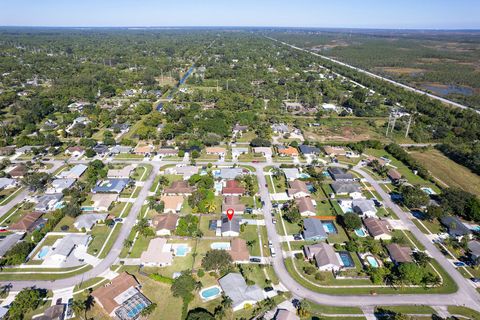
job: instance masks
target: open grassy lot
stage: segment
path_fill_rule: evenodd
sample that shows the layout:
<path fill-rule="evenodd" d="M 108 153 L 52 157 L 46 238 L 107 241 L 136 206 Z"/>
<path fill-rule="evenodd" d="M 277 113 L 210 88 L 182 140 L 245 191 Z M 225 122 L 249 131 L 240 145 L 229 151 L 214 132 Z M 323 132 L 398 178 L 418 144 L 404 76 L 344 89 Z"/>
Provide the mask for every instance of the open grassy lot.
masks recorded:
<path fill-rule="evenodd" d="M 135 169 L 132 175 L 132 178 L 138 181 L 145 181 L 150 175 L 152 171 L 153 167 L 152 165 L 148 164 L 143 164 L 135 168 Z"/>
<path fill-rule="evenodd" d="M 380 309 L 391 311 L 396 313 L 409 314 L 435 314 L 435 310 L 432 308 L 428 306 L 419 305 L 416 305 L 412 306 L 378 306 L 374 309 L 376 313 Z"/>
<path fill-rule="evenodd" d="M 451 160 L 440 152 L 434 149 L 432 149 L 425 151 L 413 151 L 409 153 L 435 176 L 450 187 L 457 187 L 477 195 L 480 196 L 480 176 L 472 172 L 467 168 Z"/>
<path fill-rule="evenodd" d="M 476 319 L 480 319 L 480 313 L 476 311 L 465 307 L 459 306 L 448 306 L 448 312 L 454 315 L 460 315 L 468 318 L 473 320 Z"/>
<path fill-rule="evenodd" d="M 140 155 L 128 153 L 122 153 L 117 155 L 113 158 L 116 160 L 141 160 L 145 157 L 142 155 Z"/>

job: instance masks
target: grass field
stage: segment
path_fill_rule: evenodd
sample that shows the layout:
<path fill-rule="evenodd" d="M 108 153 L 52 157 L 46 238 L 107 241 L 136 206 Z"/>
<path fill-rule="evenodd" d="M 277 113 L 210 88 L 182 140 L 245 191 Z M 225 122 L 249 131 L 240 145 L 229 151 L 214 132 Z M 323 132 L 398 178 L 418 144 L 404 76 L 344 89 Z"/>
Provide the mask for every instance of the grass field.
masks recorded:
<path fill-rule="evenodd" d="M 423 152 L 419 151 L 409 152 L 416 159 L 436 177 L 446 184 L 451 187 L 457 187 L 477 195 L 480 196 L 480 177 L 463 166 L 462 166 L 451 160 L 436 150 L 432 149 Z"/>

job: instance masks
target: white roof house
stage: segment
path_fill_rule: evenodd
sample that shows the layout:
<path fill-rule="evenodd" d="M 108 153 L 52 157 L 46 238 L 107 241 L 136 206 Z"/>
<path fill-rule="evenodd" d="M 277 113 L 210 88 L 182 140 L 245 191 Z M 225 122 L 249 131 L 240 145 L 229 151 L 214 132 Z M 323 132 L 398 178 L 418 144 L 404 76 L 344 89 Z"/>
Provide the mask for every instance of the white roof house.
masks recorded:
<path fill-rule="evenodd" d="M 8 189 L 14 187 L 16 184 L 16 180 L 8 178 L 0 178 L 0 189 Z"/>
<path fill-rule="evenodd" d="M 184 180 L 188 180 L 191 176 L 198 173 L 199 169 L 198 167 L 194 166 L 177 166 L 173 167 L 170 167 L 166 169 L 165 168 L 165 173 L 168 174 L 182 175 Z"/>
<path fill-rule="evenodd" d="M 221 168 L 220 171 L 220 177 L 223 179 L 232 180 L 239 176 L 243 175 L 243 169 L 241 168 Z"/>
<path fill-rule="evenodd" d="M 64 195 L 60 193 L 56 193 L 54 194 L 48 194 L 42 195 L 37 198 L 36 199 L 37 203 L 35 207 L 36 212 L 37 211 L 45 212 L 47 211 L 51 211 L 58 208 L 57 206 L 62 200 L 63 196 Z"/>
<path fill-rule="evenodd" d="M 52 181 L 51 186 L 51 187 L 47 189 L 46 193 L 48 194 L 61 193 L 64 191 L 62 190 L 68 189 L 75 183 L 76 179 L 72 178 L 62 178 L 60 179 L 56 179 Z"/>
<path fill-rule="evenodd" d="M 264 155 L 266 157 L 271 157 L 272 155 L 272 149 L 269 147 L 254 147 L 253 150 L 254 153 L 260 153 Z"/>
<path fill-rule="evenodd" d="M 112 169 L 108 170 L 107 177 L 110 178 L 129 178 L 131 173 L 134 169 L 135 167 L 132 165 L 128 165 L 120 169 Z"/>
<path fill-rule="evenodd" d="M 76 229 L 80 230 L 85 229 L 86 231 L 90 231 L 95 224 L 101 221 L 105 221 L 108 215 L 109 214 L 103 213 L 105 214 L 93 213 L 84 213 L 77 217 L 74 223 L 72 224 L 74 225 Z"/>
<path fill-rule="evenodd" d="M 298 169 L 296 168 L 284 168 L 282 169 L 284 173 L 287 180 L 288 181 L 292 181 L 299 178 L 300 177 L 300 173 Z"/>
<path fill-rule="evenodd" d="M 108 211 L 109 208 L 113 202 L 117 201 L 118 197 L 118 195 L 113 193 L 108 194 L 106 193 L 101 193 L 97 194 L 93 194 L 90 201 L 94 202 L 92 206 L 94 211 Z"/>
<path fill-rule="evenodd" d="M 75 249 L 79 248 L 86 251 L 86 249 L 91 238 L 90 235 L 78 234 L 69 234 L 61 239 L 57 240 L 51 249 L 51 253 L 45 258 L 44 263 L 48 265 L 55 265 L 60 266 L 67 261 L 68 257 L 72 254 Z"/>
<path fill-rule="evenodd" d="M 172 264 L 173 256 L 171 249 L 169 245 L 167 245 L 167 240 L 164 238 L 155 238 L 150 241 L 147 250 L 142 253 L 140 259 L 141 264 L 145 266 L 168 266 Z"/>
<path fill-rule="evenodd" d="M 233 311 L 241 310 L 248 304 L 252 305 L 266 298 L 264 292 L 258 285 L 254 285 L 248 286 L 243 276 L 239 273 L 230 273 L 218 280 L 221 287 L 224 292 L 232 301 L 232 305 Z"/>
<path fill-rule="evenodd" d="M 235 147 L 233 148 L 232 149 L 232 156 L 233 158 L 237 158 L 239 155 L 243 154 L 247 154 L 249 152 L 249 148 L 247 147 Z"/>
<path fill-rule="evenodd" d="M 69 170 L 65 170 L 61 172 L 56 176 L 59 178 L 70 178 L 77 179 L 85 172 L 88 167 L 85 165 L 81 164 L 77 164 Z"/>
<path fill-rule="evenodd" d="M 354 199 L 352 202 L 352 210 L 363 217 L 375 217 L 376 215 L 377 210 L 373 201 L 374 200 L 362 199 Z"/>

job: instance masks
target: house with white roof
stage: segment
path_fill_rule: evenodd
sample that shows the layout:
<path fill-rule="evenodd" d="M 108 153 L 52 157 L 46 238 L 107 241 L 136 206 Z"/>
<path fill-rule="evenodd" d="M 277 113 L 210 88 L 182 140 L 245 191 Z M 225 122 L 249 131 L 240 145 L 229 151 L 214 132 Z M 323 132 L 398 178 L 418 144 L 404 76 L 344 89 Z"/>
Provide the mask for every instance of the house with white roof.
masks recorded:
<path fill-rule="evenodd" d="M 300 173 L 298 169 L 296 168 L 284 168 L 282 169 L 285 175 L 287 181 L 293 181 L 299 178 L 300 177 Z"/>
<path fill-rule="evenodd" d="M 232 301 L 232 307 L 233 311 L 237 311 L 243 309 L 247 305 L 253 305 L 266 298 L 264 291 L 257 285 L 248 285 L 243 277 L 240 273 L 230 273 L 218 280 L 218 281 L 225 295 L 229 297 Z"/>
<path fill-rule="evenodd" d="M 69 178 L 76 179 L 80 178 L 83 173 L 85 172 L 88 167 L 86 165 L 82 164 L 78 164 L 68 170 L 61 171 L 57 176 L 59 178 L 63 178 L 67 179 Z"/>
<path fill-rule="evenodd" d="M 90 235 L 80 234 L 69 234 L 64 237 L 56 241 L 52 247 L 51 250 L 45 259 L 44 263 L 48 265 L 56 265 L 60 267 L 63 263 L 67 262 L 67 260 L 77 247 L 83 251 L 87 251 L 88 244 L 91 238 Z"/>
<path fill-rule="evenodd" d="M 0 178 L 0 189 L 9 189 L 14 188 L 17 184 L 16 180 L 15 179 L 5 178 Z"/>
<path fill-rule="evenodd" d="M 51 186 L 47 189 L 45 193 L 48 194 L 62 193 L 64 189 L 65 190 L 68 189 L 75 183 L 76 179 L 72 178 L 63 178 L 59 179 L 56 179 L 51 182 Z"/>
<path fill-rule="evenodd" d="M 142 266 L 156 267 L 171 266 L 173 259 L 173 255 L 171 251 L 171 246 L 167 244 L 167 240 L 164 238 L 153 238 L 150 242 L 146 251 L 142 252 L 140 259 L 140 262 Z"/>
<path fill-rule="evenodd" d="M 85 229 L 87 231 L 91 231 L 91 230 L 95 224 L 99 223 L 106 220 L 108 215 L 109 214 L 103 213 L 105 214 L 97 213 L 84 213 L 77 217 L 74 223 L 73 224 L 77 230 L 81 230 Z"/>
<path fill-rule="evenodd" d="M 91 198 L 92 203 L 93 201 L 92 209 L 95 211 L 104 212 L 108 211 L 112 204 L 118 200 L 118 194 L 112 193 L 99 193 L 97 194 L 93 194 Z"/>

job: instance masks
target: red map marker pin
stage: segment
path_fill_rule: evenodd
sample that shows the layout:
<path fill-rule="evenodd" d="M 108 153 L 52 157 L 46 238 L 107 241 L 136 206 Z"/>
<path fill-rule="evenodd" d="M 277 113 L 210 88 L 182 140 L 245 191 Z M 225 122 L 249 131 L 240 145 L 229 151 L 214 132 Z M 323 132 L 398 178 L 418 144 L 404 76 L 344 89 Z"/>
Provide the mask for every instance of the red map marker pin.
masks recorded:
<path fill-rule="evenodd" d="M 232 208 L 228 209 L 227 210 L 227 216 L 229 220 L 230 221 L 231 221 L 234 215 L 234 209 L 230 209 Z"/>

